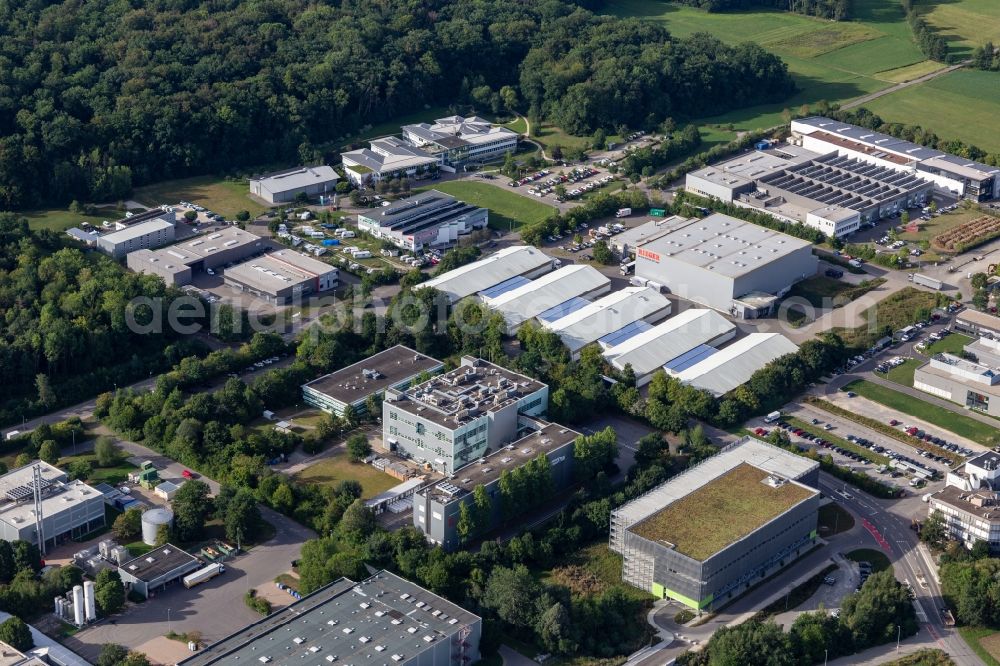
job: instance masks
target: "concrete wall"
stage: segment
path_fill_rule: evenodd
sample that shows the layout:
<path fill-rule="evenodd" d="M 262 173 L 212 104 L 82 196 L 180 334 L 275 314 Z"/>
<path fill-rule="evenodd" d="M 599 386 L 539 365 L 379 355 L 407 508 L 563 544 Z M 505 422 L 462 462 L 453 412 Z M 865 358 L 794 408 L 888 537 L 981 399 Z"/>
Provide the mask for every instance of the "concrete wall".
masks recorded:
<path fill-rule="evenodd" d="M 726 276 L 678 261 L 661 253 L 659 263 L 638 254 L 636 262 L 636 276 L 654 281 L 666 287 L 670 292 L 692 301 L 728 313 L 735 295 L 734 280 Z"/>
<path fill-rule="evenodd" d="M 964 407 L 970 408 L 971 398 L 970 394 L 977 394 L 986 399 L 986 409 L 975 409 L 975 410 L 1000 418 L 1000 395 L 989 393 L 984 390 L 985 386 L 972 383 L 966 383 L 956 378 L 949 378 L 926 372 L 922 366 L 914 372 L 914 388 L 953 402 Z M 981 405 L 983 401 L 974 401 Z"/>
<path fill-rule="evenodd" d="M 754 270 L 736 279 L 734 287 L 734 296 L 739 297 L 754 291 L 758 291 L 774 294 L 778 294 L 787 289 L 795 282 L 815 275 L 818 268 L 818 259 L 812 252 L 812 246 L 805 246 L 786 256 L 776 261 L 762 264 Z"/>
<path fill-rule="evenodd" d="M 753 183 L 742 183 L 735 185 L 728 185 L 720 184 L 698 176 L 692 173 L 686 175 L 685 184 L 685 189 L 699 195 L 703 196 L 714 197 L 727 202 L 731 201 L 740 194 L 754 191 L 755 187 Z"/>

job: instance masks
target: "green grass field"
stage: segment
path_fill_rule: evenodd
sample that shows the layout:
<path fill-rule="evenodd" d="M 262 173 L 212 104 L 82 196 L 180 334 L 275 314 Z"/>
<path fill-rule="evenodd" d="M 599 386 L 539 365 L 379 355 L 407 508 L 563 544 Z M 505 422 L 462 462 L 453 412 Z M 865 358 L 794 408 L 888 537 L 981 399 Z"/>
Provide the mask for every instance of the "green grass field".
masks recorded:
<path fill-rule="evenodd" d="M 973 342 L 973 338 L 959 334 L 953 333 L 937 341 L 930 343 L 925 350 L 925 354 L 929 356 L 939 353 L 945 353 L 960 354 L 965 346 Z"/>
<path fill-rule="evenodd" d="M 934 237 L 960 225 L 982 216 L 981 212 L 975 209 L 969 210 L 959 208 L 954 211 L 940 214 L 928 220 L 918 220 L 918 231 L 898 233 L 898 237 L 902 240 L 913 241 L 930 240 Z"/>
<path fill-rule="evenodd" d="M 27 219 L 31 229 L 36 230 L 45 229 L 55 231 L 62 231 L 78 225 L 85 221 L 100 228 L 103 221 L 112 221 L 123 218 L 125 214 L 125 210 L 109 209 L 99 209 L 97 215 L 82 215 L 65 210 L 54 209 L 23 212 L 17 214 Z"/>
<path fill-rule="evenodd" d="M 842 102 L 886 88 L 893 82 L 908 79 L 933 70 L 934 65 L 924 65 L 925 59 L 915 45 L 898 0 L 854 0 L 854 21 L 837 23 L 786 12 L 763 10 L 711 13 L 661 0 L 610 0 L 607 4 L 608 12 L 620 16 L 630 16 L 663 23 L 672 34 L 683 37 L 701 31 L 708 32 L 729 43 L 753 40 L 781 57 L 787 63 L 800 91 L 781 103 L 733 111 L 704 121 L 715 123 L 733 123 L 739 129 L 752 129 L 780 124 L 784 108 L 794 109 L 823 100 L 830 102 Z"/>
<path fill-rule="evenodd" d="M 164 182 L 137 188 L 132 198 L 148 206 L 156 206 L 162 204 L 176 204 L 180 199 L 199 204 L 228 218 L 233 218 L 240 210 L 248 210 L 254 217 L 268 208 L 252 200 L 249 195 L 249 184 L 243 181 L 232 181 L 210 176 L 195 177 Z"/>
<path fill-rule="evenodd" d="M 1000 633 L 994 629 L 985 627 L 960 626 L 958 630 L 961 636 L 970 647 L 983 661 L 988 666 L 1000 666 Z"/>
<path fill-rule="evenodd" d="M 925 362 L 915 359 L 907 359 L 904 363 L 896 367 L 892 368 L 884 376 L 886 379 L 907 387 L 912 387 L 915 370 Z"/>
<path fill-rule="evenodd" d="M 886 120 L 920 125 L 935 132 L 942 137 L 959 139 L 989 152 L 1000 152 L 1000 73 L 966 70 L 959 70 L 879 98 L 864 106 Z"/>
<path fill-rule="evenodd" d="M 951 52 L 962 58 L 969 57 L 974 48 L 989 40 L 995 44 L 1000 43 L 1000 4 L 995 0 L 950 0 L 946 2 L 915 3 L 917 9 L 929 24 L 943 37 L 948 41 Z"/>
<path fill-rule="evenodd" d="M 991 425 L 889 388 L 863 380 L 856 380 L 842 389 L 853 391 L 862 396 L 903 413 L 923 420 L 936 426 L 985 446 L 992 447 L 1000 444 L 1000 429 Z"/>
<path fill-rule="evenodd" d="M 362 498 L 370 498 L 397 485 L 401 482 L 393 477 L 380 471 L 369 465 L 351 462 L 346 453 L 340 453 L 324 459 L 308 467 L 297 474 L 295 478 L 301 482 L 331 486 L 343 480 L 353 479 L 361 483 L 363 489 Z"/>
<path fill-rule="evenodd" d="M 490 209 L 489 226 L 496 229 L 506 230 L 517 228 L 523 224 L 532 224 L 543 220 L 557 212 L 556 208 L 486 183 L 466 180 L 442 182 L 420 189 L 435 189 L 454 196 L 461 200 L 474 205 Z"/>
<path fill-rule="evenodd" d="M 89 453 L 87 454 L 61 456 L 58 462 L 61 468 L 66 469 L 72 462 L 83 461 L 90 463 L 92 471 L 86 481 L 91 484 L 106 483 L 114 485 L 126 481 L 129 473 L 134 472 L 137 468 L 133 465 L 123 460 L 119 464 L 104 468 L 98 466 L 95 454 Z M 73 447 L 65 447 L 64 453 L 71 452 Z"/>

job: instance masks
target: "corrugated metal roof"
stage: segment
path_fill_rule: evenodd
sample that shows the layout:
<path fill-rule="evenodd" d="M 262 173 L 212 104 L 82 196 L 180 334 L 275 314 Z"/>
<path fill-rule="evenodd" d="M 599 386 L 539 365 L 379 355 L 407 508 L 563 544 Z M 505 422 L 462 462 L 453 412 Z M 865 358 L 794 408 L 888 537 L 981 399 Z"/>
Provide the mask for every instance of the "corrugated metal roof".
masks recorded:
<path fill-rule="evenodd" d="M 483 291 L 512 278 L 541 269 L 547 264 L 551 267 L 552 259 L 540 250 L 530 246 L 513 246 L 501 250 L 480 260 L 455 269 L 416 286 L 415 289 L 431 287 L 449 295 L 453 302 L 470 295 Z"/>
<path fill-rule="evenodd" d="M 697 388 L 709 391 L 717 396 L 727 393 L 749 380 L 756 371 L 783 355 L 796 352 L 798 347 L 782 335 L 775 333 L 752 333 L 694 365 L 674 374 L 681 381 Z"/>
<path fill-rule="evenodd" d="M 639 334 L 653 328 L 653 325 L 645 321 L 640 320 L 623 327 L 599 339 L 598 342 L 606 349 L 614 347 Z"/>
<path fill-rule="evenodd" d="M 604 355 L 616 368 L 623 369 L 628 363 L 639 378 L 656 371 L 668 361 L 700 345 L 735 335 L 736 327 L 716 311 L 705 309 L 689 309 L 646 331 L 632 337 L 620 344 L 605 351 Z"/>
<path fill-rule="evenodd" d="M 655 315 L 664 316 L 669 313 L 670 301 L 656 290 L 648 287 L 628 287 L 607 295 L 596 301 L 554 320 L 550 320 L 546 327 L 560 334 L 563 341 L 573 353 L 588 344 L 620 331 L 623 327 Z M 545 312 L 539 318 L 546 319 Z"/>
<path fill-rule="evenodd" d="M 666 371 L 678 373 L 700 362 L 713 354 L 719 352 L 717 348 L 707 345 L 699 345 L 699 346 L 671 360 L 663 366 Z"/>
<path fill-rule="evenodd" d="M 592 302 L 580 297 L 574 297 L 566 301 L 546 310 L 538 315 L 538 318 L 546 322 L 554 322 L 580 310 L 592 305 Z"/>
<path fill-rule="evenodd" d="M 485 290 L 481 291 L 478 295 L 483 298 L 494 298 L 530 282 L 528 278 L 521 276 L 517 276 L 507 280 Z"/>
<path fill-rule="evenodd" d="M 538 278 L 527 284 L 510 291 L 496 298 L 485 300 L 488 307 L 502 314 L 510 327 L 515 327 L 551 308 L 579 296 L 610 287 L 611 280 L 592 267 L 583 265 L 569 265 Z"/>

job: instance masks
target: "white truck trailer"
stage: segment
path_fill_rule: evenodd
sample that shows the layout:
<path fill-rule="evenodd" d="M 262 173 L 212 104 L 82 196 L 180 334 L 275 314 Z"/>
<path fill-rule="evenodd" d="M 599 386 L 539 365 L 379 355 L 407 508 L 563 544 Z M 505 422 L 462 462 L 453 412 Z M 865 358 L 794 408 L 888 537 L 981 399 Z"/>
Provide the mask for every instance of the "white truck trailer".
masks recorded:
<path fill-rule="evenodd" d="M 207 581 L 224 572 L 226 568 L 220 563 L 212 563 L 184 577 L 181 581 L 186 588 L 191 588 L 199 584 Z"/>

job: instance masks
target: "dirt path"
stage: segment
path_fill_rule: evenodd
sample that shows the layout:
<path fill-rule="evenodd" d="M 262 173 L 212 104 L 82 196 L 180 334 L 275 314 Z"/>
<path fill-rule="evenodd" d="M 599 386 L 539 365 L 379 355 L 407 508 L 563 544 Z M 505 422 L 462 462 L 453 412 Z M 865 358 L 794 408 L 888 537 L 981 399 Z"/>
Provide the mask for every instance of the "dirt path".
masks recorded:
<path fill-rule="evenodd" d="M 908 87 L 928 81 L 937 77 L 954 71 L 963 67 L 971 61 L 966 60 L 961 63 L 943 68 L 909 81 L 900 83 L 890 87 L 858 98 L 854 100 L 841 105 L 841 109 L 847 110 L 860 106 L 881 97 L 898 91 Z"/>

